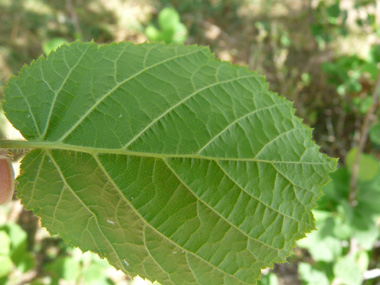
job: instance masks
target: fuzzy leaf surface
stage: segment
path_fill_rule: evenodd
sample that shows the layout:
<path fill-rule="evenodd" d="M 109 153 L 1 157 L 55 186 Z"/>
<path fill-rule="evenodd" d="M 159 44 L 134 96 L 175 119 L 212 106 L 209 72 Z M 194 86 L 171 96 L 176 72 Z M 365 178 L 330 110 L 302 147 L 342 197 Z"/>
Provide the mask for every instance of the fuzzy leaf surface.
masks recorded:
<path fill-rule="evenodd" d="M 97 252 L 114 266 L 133 276 L 137 275 L 166 284 L 255 284 L 260 277 L 260 269 L 272 266 L 274 262 L 284 262 L 296 241 L 315 228 L 311 211 L 321 194 L 320 187 L 328 181 L 328 173 L 335 167 L 335 161 L 320 153 L 318 147 L 311 139 L 311 131 L 294 114 L 291 103 L 269 91 L 264 79 L 246 68 L 216 60 L 207 47 L 154 44 L 134 45 L 130 43 L 100 45 L 76 42 L 62 47 L 28 66 L 8 82 L 3 107 L 8 118 L 35 149 L 23 159 L 17 192 L 23 204 L 42 219 L 42 224 L 53 234 L 59 234 L 63 239 L 85 251 Z"/>

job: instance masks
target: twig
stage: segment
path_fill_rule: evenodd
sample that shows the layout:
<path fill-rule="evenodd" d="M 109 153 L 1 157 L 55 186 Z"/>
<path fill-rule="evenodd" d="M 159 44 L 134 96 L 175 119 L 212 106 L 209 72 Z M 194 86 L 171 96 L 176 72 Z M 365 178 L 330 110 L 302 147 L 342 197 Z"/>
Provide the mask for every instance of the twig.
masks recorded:
<path fill-rule="evenodd" d="M 361 131 L 358 143 L 358 147 L 354 163 L 352 169 L 350 184 L 349 203 L 351 206 L 355 206 L 355 202 L 357 191 L 357 180 L 359 165 L 360 156 L 363 151 L 368 136 L 369 128 L 373 115 L 376 109 L 380 94 L 379 95 L 380 87 L 380 72 L 379 72 L 375 85 L 374 91 L 372 95 L 373 102 L 371 106 L 368 110 L 365 116 L 361 129 Z"/>

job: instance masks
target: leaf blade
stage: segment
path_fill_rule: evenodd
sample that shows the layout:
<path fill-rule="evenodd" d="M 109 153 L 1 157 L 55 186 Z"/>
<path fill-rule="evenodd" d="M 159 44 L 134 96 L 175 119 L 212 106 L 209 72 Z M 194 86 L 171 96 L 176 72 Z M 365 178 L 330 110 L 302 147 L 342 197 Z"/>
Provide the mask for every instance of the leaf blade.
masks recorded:
<path fill-rule="evenodd" d="M 311 131 L 295 116 L 291 103 L 269 91 L 263 78 L 245 68 L 215 60 L 209 49 L 190 46 L 151 44 L 134 45 L 126 43 L 99 46 L 93 43 L 76 43 L 63 47 L 23 69 L 18 77 L 11 79 L 5 91 L 6 101 L 3 105 L 9 119 L 33 145 L 42 148 L 28 154 L 23 161 L 18 194 L 24 204 L 42 218 L 43 225 L 53 234 L 58 234 L 84 251 L 91 250 L 108 259 L 111 264 L 129 274 L 141 276 L 167 284 L 220 282 L 236 284 L 253 284 L 260 276 L 260 269 L 272 266 L 274 262 L 284 262 L 298 239 L 314 228 L 311 211 L 320 195 L 320 187 L 328 181 L 328 172 L 334 168 L 336 162 L 321 154 L 311 138 Z"/>

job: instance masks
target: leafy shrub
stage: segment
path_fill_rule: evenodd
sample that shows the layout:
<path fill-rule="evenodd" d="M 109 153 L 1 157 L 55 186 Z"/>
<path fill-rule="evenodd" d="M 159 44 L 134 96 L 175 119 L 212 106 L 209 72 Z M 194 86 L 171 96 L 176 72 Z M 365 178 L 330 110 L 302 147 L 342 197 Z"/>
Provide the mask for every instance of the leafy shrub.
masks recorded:
<path fill-rule="evenodd" d="M 316 264 L 313 268 L 302 266 L 300 273 L 303 279 L 310 273 L 309 278 L 315 275 L 324 275 L 331 283 L 335 278 L 343 284 L 356 285 L 362 284 L 364 272 L 369 269 L 369 260 L 370 252 L 380 235 L 377 222 L 380 217 L 380 180 L 379 161 L 371 154 L 361 154 L 359 161 L 359 167 L 357 191 L 354 208 L 349 202 L 351 170 L 357 149 L 353 148 L 346 157 L 346 166 L 341 167 L 331 175 L 332 180 L 322 189 L 325 194 L 318 202 L 318 209 L 314 213 L 318 230 L 312 233 L 305 239 L 298 242 L 299 246 L 307 248 Z M 354 254 L 348 255 L 348 246 L 353 238 L 357 244 L 357 249 Z"/>
<path fill-rule="evenodd" d="M 374 84 L 378 74 L 378 69 L 377 65 L 380 60 L 380 45 L 373 45 L 370 50 L 366 59 L 363 59 L 355 55 L 342 56 L 338 58 L 333 62 L 325 62 L 321 65 L 323 70 L 328 76 L 328 82 L 333 85 L 335 85 L 337 93 L 343 96 L 347 95 L 351 95 L 354 104 L 362 114 L 366 113 L 368 109 L 372 104 L 372 99 L 370 95 L 371 87 Z M 362 94 L 364 96 L 358 96 Z"/>
<path fill-rule="evenodd" d="M 35 262 L 34 259 L 28 251 L 27 248 L 27 235 L 25 231 L 21 229 L 21 227 L 16 224 L 12 223 L 8 223 L 0 226 L 0 245 L 1 243 L 0 251 L 0 284 L 13 284 L 17 283 L 17 278 L 16 280 L 9 277 L 9 273 L 15 268 L 22 273 L 26 272 L 33 267 Z"/>

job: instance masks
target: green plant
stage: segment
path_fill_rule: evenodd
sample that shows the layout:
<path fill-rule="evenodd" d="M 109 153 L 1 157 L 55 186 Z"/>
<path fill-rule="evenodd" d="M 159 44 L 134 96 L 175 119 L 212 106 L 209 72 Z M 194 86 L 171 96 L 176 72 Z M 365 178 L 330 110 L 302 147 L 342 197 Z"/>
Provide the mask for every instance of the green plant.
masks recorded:
<path fill-rule="evenodd" d="M 52 276 L 51 284 L 59 284 L 59 280 L 64 280 L 67 282 L 75 282 L 75 284 L 104 285 L 116 284 L 106 276 L 106 270 L 109 269 L 109 265 L 106 261 L 101 259 L 96 255 L 89 252 L 82 254 L 80 250 L 78 250 L 68 248 L 67 250 L 70 254 L 61 255 L 54 258 L 51 262 L 44 264 L 44 269 L 48 274 Z"/>
<path fill-rule="evenodd" d="M 318 203 L 318 210 L 313 212 L 316 219 L 317 230 L 304 239 L 298 242 L 299 246 L 307 248 L 316 264 L 312 270 L 318 271 L 318 275 L 322 275 L 331 282 L 335 279 L 341 280 L 342 284 L 362 284 L 364 272 L 369 269 L 369 256 L 374 245 L 380 235 L 377 221 L 380 217 L 380 211 L 378 206 L 380 202 L 380 180 L 379 163 L 373 156 L 362 154 L 359 165 L 358 188 L 354 208 L 349 204 L 350 182 L 352 163 L 352 158 L 357 150 L 353 150 L 349 155 L 345 167 L 341 167 L 335 172 L 331 174 L 332 181 L 323 188 L 324 195 Z M 355 240 L 356 251 L 349 250 L 350 241 Z M 306 269 L 302 267 L 301 274 L 305 278 L 310 275 L 304 273 Z"/>
<path fill-rule="evenodd" d="M 187 29 L 184 24 L 180 22 L 180 17 L 176 10 L 172 8 L 164 8 L 159 14 L 158 18 L 158 22 L 160 27 L 160 30 L 155 27 L 154 25 L 150 25 L 146 28 L 145 33 L 149 40 L 153 42 L 178 43 L 182 43 L 186 41 L 187 35 Z"/>
<path fill-rule="evenodd" d="M 325 49 L 328 44 L 342 37 L 347 37 L 351 33 L 355 33 L 355 28 L 360 30 L 360 33 L 380 33 L 380 29 L 376 23 L 376 13 L 374 13 L 377 4 L 373 1 L 355 1 L 354 8 L 342 9 L 342 1 L 338 0 L 327 1 L 321 0 L 316 8 L 313 17 L 313 23 L 311 26 L 311 31 L 320 49 Z M 348 23 L 347 19 L 354 19 L 356 24 Z"/>
<path fill-rule="evenodd" d="M 372 153 L 364 153 L 364 150 L 368 151 L 366 143 L 368 135 L 373 145 L 378 146 L 380 134 L 379 123 L 371 125 L 377 111 L 380 92 L 380 76 L 378 68 L 380 50 L 378 45 L 372 46 L 366 59 L 362 59 L 355 55 L 343 56 L 332 63 L 326 63 L 322 66 L 329 77 L 330 83 L 334 84 L 338 93 L 347 99 L 351 99 L 359 111 L 358 118 L 365 114 L 361 121 L 360 132 L 357 143 L 357 147 L 352 148 L 345 156 L 345 164 L 340 166 L 337 171 L 331 174 L 332 181 L 323 188 L 325 195 L 318 202 L 318 210 L 314 211 L 318 230 L 312 233 L 305 239 L 298 242 L 299 247 L 307 248 L 313 259 L 314 267 L 306 263 L 299 264 L 299 272 L 302 280 L 307 284 L 315 284 L 315 278 L 323 279 L 325 283 L 352 285 L 363 284 L 364 279 L 372 279 L 378 277 L 378 273 L 370 274 L 372 269 L 378 266 L 377 260 L 371 260 L 372 250 L 380 236 L 379 227 L 380 212 L 379 208 L 380 200 L 380 167 L 378 159 Z"/>
<path fill-rule="evenodd" d="M 278 280 L 277 276 L 273 273 L 271 273 L 271 272 L 267 274 L 262 276 L 261 280 L 257 283 L 260 285 L 278 285 Z"/>
<path fill-rule="evenodd" d="M 340 8 L 340 0 L 335 0 L 331 2 L 323 1 L 319 1 L 318 5 L 315 11 L 315 22 L 311 26 L 311 31 L 320 49 L 324 49 L 328 43 L 332 42 L 337 36 L 346 36 L 348 33 L 347 24 L 346 24 L 348 12 Z"/>
<path fill-rule="evenodd" d="M 26 272 L 31 269 L 34 265 L 34 259 L 28 251 L 27 248 L 27 235 L 25 231 L 20 228 L 17 224 L 12 223 L 8 223 L 0 226 L 0 284 L 17 284 L 18 282 L 17 276 L 10 276 L 9 274 L 15 269 L 20 272 Z"/>
<path fill-rule="evenodd" d="M 367 58 L 363 59 L 355 55 L 342 56 L 338 58 L 333 62 L 323 62 L 322 67 L 323 71 L 327 74 L 329 83 L 335 86 L 337 93 L 343 96 L 350 96 L 353 104 L 361 114 L 365 114 L 372 104 L 373 102 L 371 95 L 370 97 L 371 86 L 375 83 L 378 73 L 378 69 L 377 65 L 380 60 L 380 45 L 373 45 L 370 49 Z"/>
<path fill-rule="evenodd" d="M 128 43 L 103 45 L 76 42 L 62 47 L 22 69 L 18 77 L 13 77 L 4 90 L 5 96 L 3 108 L 8 119 L 28 141 L 0 141 L 0 148 L 33 148 L 23 159 L 17 194 L 23 204 L 41 218 L 42 224 L 53 234 L 58 234 L 66 241 L 86 251 L 93 251 L 106 258 L 114 266 L 133 276 L 138 275 L 167 284 L 197 283 L 204 284 L 254 284 L 260 277 L 260 269 L 273 266 L 273 262 L 284 262 L 298 239 L 314 229 L 312 210 L 321 194 L 320 188 L 329 180 L 328 173 L 335 168 L 336 161 L 320 153 L 318 147 L 311 139 L 311 130 L 295 116 L 291 103 L 269 91 L 264 79 L 246 68 L 215 60 L 207 47 L 154 44 L 135 45 Z"/>

